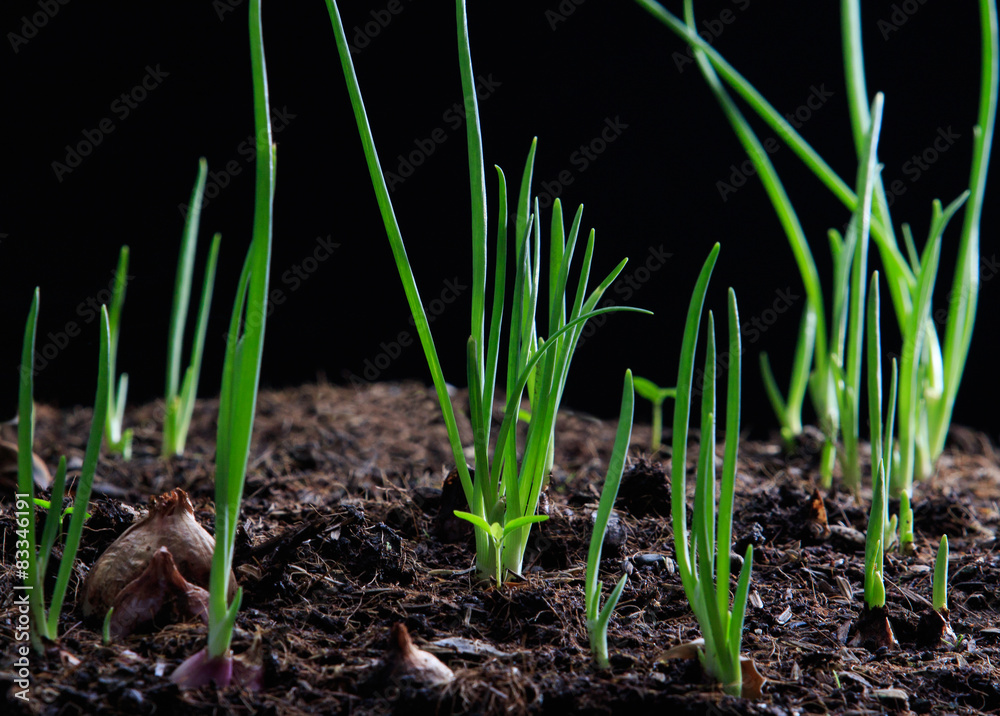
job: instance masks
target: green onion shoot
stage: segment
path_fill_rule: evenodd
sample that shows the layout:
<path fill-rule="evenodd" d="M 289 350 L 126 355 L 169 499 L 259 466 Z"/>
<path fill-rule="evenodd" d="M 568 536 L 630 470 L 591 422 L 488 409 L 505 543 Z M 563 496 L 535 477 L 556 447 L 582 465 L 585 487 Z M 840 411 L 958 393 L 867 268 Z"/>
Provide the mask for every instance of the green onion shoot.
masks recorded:
<path fill-rule="evenodd" d="M 633 380 L 631 371 L 626 370 L 621 407 L 615 440 L 601 496 L 588 554 L 585 582 L 586 622 L 591 650 L 598 667 L 605 668 L 609 667 L 607 632 L 609 620 L 617 605 L 627 580 L 627 573 L 622 575 L 602 608 L 600 604 L 601 584 L 599 573 L 603 544 L 607 527 L 617 496 L 623 472 L 631 435 L 634 403 Z"/>
<path fill-rule="evenodd" d="M 195 404 L 215 277 L 221 234 L 216 233 L 211 243 L 205 270 L 189 364 L 181 379 L 181 359 L 186 321 L 188 314 L 201 209 L 207 174 L 207 162 L 203 157 L 199 162 L 198 172 L 188 205 L 177 268 L 169 328 L 167 371 L 162 453 L 167 456 L 183 454 Z"/>
<path fill-rule="evenodd" d="M 242 594 L 239 588 L 231 603 L 227 597 L 252 434 L 263 349 L 272 238 L 272 214 L 275 178 L 275 153 L 269 116 L 266 67 L 264 57 L 259 0 L 250 3 L 250 37 L 257 153 L 255 200 L 253 235 L 240 278 L 230 322 L 224 363 L 217 432 L 215 546 L 209 583 L 208 642 L 205 648 L 183 662 L 171 676 L 171 680 L 185 688 L 195 688 L 213 682 L 222 689 L 233 681 L 248 686 L 259 682 L 259 673 L 233 657 L 230 648 Z"/>
<path fill-rule="evenodd" d="M 32 452 L 34 432 L 34 351 L 40 291 L 36 288 L 25 328 L 20 373 L 18 435 L 18 489 L 15 499 L 17 527 L 15 566 L 24 576 L 23 585 L 14 589 L 26 591 L 30 615 L 30 639 L 36 650 L 42 654 L 45 641 L 55 641 L 58 636 L 58 626 L 80 542 L 99 457 L 107 413 L 111 377 L 109 320 L 106 307 L 102 306 L 101 314 L 97 389 L 91 427 L 79 480 L 74 498 L 72 516 L 63 547 L 51 600 L 46 608 L 45 589 L 49 563 L 62 521 L 67 467 L 65 456 L 61 458 L 53 482 L 50 503 L 40 544 L 36 538 Z"/>

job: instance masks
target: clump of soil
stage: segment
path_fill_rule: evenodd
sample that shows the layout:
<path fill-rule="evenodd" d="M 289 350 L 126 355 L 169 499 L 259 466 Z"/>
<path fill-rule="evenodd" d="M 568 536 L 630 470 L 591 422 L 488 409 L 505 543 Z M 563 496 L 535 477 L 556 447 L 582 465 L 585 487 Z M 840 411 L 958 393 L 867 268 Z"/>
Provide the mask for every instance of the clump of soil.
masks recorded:
<path fill-rule="evenodd" d="M 4 540 L 1 573 L 3 666 L 0 676 L 8 708 L 19 713 L 196 714 L 432 713 L 535 714 L 650 712 L 692 714 L 714 713 L 937 712 L 968 714 L 1000 711 L 1000 565 L 995 534 L 1000 518 L 1000 464 L 988 439 L 962 432 L 961 449 L 945 452 L 934 480 L 916 487 L 916 556 L 886 555 L 887 616 L 900 648 L 871 650 L 847 645 L 862 610 L 865 509 L 845 493 L 814 497 L 819 455 L 806 445 L 787 457 L 777 443 L 744 443 L 737 477 L 735 553 L 754 543 L 754 564 L 743 646 L 769 681 L 759 701 L 732 699 L 704 680 L 696 662 L 660 661 L 667 648 L 700 637 L 673 565 L 673 541 L 669 515 L 669 460 L 646 462 L 648 430 L 638 427 L 616 512 L 624 542 L 604 560 L 601 575 L 607 591 L 625 570 L 631 575 L 609 629 L 612 669 L 596 671 L 589 654 L 583 612 L 583 566 L 616 425 L 577 414 L 559 417 L 556 462 L 548 492 L 550 520 L 533 529 L 523 577 L 502 589 L 476 580 L 471 533 L 440 526 L 441 512 L 452 509 L 444 481 L 454 466 L 433 390 L 408 384 L 375 384 L 360 390 L 323 384 L 261 394 L 234 568 L 244 594 L 233 651 L 244 652 L 259 639 L 263 647 L 263 686 L 258 692 L 206 689 L 181 692 L 167 678 L 180 662 L 204 646 L 205 630 L 201 622 L 178 623 L 102 646 L 98 627 L 82 622 L 81 584 L 100 553 L 133 522 L 150 497 L 180 486 L 191 495 L 197 520 L 211 532 L 216 402 L 199 403 L 184 458 L 161 460 L 156 405 L 139 408 L 125 418 L 135 429 L 133 461 L 103 458 L 56 648 L 41 657 L 31 652 L 31 701 L 14 697 L 14 539 Z M 951 544 L 950 621 L 959 641 L 953 649 L 918 645 L 917 624 L 930 596 L 935 548 L 944 531 Z M 440 658 L 456 675 L 442 687 L 414 680 L 377 678 L 395 624 L 402 624 L 415 646 Z M 62 413 L 39 407 L 35 450 L 53 466 L 59 454 L 82 457 L 90 416 L 85 409 Z M 15 532 L 9 499 L 0 517 L 6 535 Z M 818 508 L 826 512 L 830 533 L 819 526 Z M 459 416 L 468 443 L 468 422 Z"/>

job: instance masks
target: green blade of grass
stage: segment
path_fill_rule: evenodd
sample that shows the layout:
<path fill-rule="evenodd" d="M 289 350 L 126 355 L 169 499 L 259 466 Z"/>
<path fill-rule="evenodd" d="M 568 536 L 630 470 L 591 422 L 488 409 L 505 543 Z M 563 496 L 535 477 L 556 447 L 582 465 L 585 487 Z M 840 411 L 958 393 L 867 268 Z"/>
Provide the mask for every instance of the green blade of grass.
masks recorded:
<path fill-rule="evenodd" d="M 874 271 L 871 276 L 868 296 L 867 317 L 867 363 L 868 397 L 871 455 L 872 464 L 876 466 L 882 455 L 882 428 L 883 424 L 882 407 L 882 384 L 879 275 L 878 271 Z"/>
<path fill-rule="evenodd" d="M 586 619 L 596 619 L 599 609 L 600 592 L 599 585 L 599 568 L 605 532 L 618 494 L 631 435 L 634 410 L 634 380 L 630 370 L 626 370 L 620 412 L 616 434 L 589 547 L 585 580 L 586 606 Z"/>
<path fill-rule="evenodd" d="M 742 351 L 738 307 L 735 292 L 731 287 L 728 291 L 728 303 L 729 357 L 726 414 L 725 445 L 720 493 L 717 544 L 719 545 L 716 570 L 717 586 L 716 600 L 723 618 L 728 618 L 730 563 L 730 546 L 732 542 L 732 524 L 738 456 L 741 410 L 741 359 Z M 738 648 L 736 655 L 738 663 Z"/>
<path fill-rule="evenodd" d="M 694 368 L 694 359 L 702 310 L 709 280 L 720 249 L 718 242 L 713 247 L 699 274 L 688 309 L 683 337 L 676 385 L 677 391 L 674 408 L 671 467 L 671 511 L 674 528 L 674 538 L 676 557 L 685 592 L 693 604 L 696 591 L 696 577 L 692 568 L 694 558 L 689 543 L 686 514 L 686 469 L 687 439 Z"/>
<path fill-rule="evenodd" d="M 202 204 L 207 174 L 207 161 L 202 157 L 199 161 L 198 171 L 187 210 L 182 238 L 169 325 L 167 382 L 165 395 L 168 402 L 179 393 L 181 376 L 181 355 L 183 347 L 183 336 L 190 298 L 192 276 Z"/>
<path fill-rule="evenodd" d="M 129 247 L 126 245 L 121 248 L 114 278 L 114 284 L 109 312 L 109 321 L 111 340 L 110 360 L 111 364 L 111 380 L 109 384 L 109 408 L 105 430 L 105 439 L 109 452 L 120 453 L 126 459 L 130 459 L 132 431 L 122 431 L 127 396 L 128 376 L 123 373 L 119 379 L 117 392 L 115 388 L 115 381 L 120 324 L 127 283 L 127 273 L 129 258 Z"/>
<path fill-rule="evenodd" d="M 241 597 L 239 590 L 232 603 L 228 603 L 228 587 L 253 428 L 263 349 L 268 292 L 276 161 L 269 112 L 267 73 L 264 55 L 259 0 L 254 0 L 250 6 L 250 36 L 256 146 L 256 167 L 253 234 L 239 283 L 229 328 L 219 409 L 216 470 L 216 548 L 213 554 L 209 595 L 209 634 L 207 654 L 210 659 L 221 658 L 228 653 Z"/>
<path fill-rule="evenodd" d="M 944 396 L 930 408 L 931 453 L 934 458 L 942 452 L 951 420 L 951 416 L 971 342 L 978 302 L 979 284 L 979 229 L 987 179 L 996 114 L 1000 76 L 1000 52 L 996 0 L 980 0 L 981 58 L 979 110 L 973 136 L 973 156 L 969 182 L 970 198 L 963 223 L 949 305 L 944 347 Z"/>
<path fill-rule="evenodd" d="M 940 613 L 947 611 L 948 555 L 949 557 L 949 545 L 947 535 L 942 535 L 937 553 L 933 581 L 933 592 L 932 605 L 934 610 Z"/>
<path fill-rule="evenodd" d="M 51 639 L 56 635 L 62 606 L 74 566 L 73 562 L 79 546 L 99 457 L 108 407 L 110 375 L 110 330 L 106 308 L 102 306 L 101 314 L 97 393 L 95 399 L 90 433 L 73 504 L 74 510 L 69 526 L 48 616 L 47 630 Z"/>
<path fill-rule="evenodd" d="M 753 548 L 752 544 L 747 547 L 737 584 L 737 588 L 733 602 L 733 610 L 729 625 L 729 643 L 731 651 L 731 660 L 739 670 L 742 633 L 744 625 L 745 613 L 753 562 Z"/>
<path fill-rule="evenodd" d="M 180 409 L 175 421 L 174 443 L 171 447 L 175 454 L 183 453 L 195 405 L 209 317 L 209 312 L 212 300 L 216 270 L 221 238 L 221 234 L 216 233 L 212 241 L 204 274 L 203 284 L 197 317 L 194 341 L 192 347 L 190 363 L 185 373 L 180 393 Z"/>
<path fill-rule="evenodd" d="M 458 52 L 466 122 L 466 133 L 469 161 L 469 173 L 472 215 L 472 237 L 473 257 L 472 280 L 472 334 L 478 346 L 477 365 L 484 365 L 483 351 L 485 344 L 484 328 L 486 281 L 486 237 L 487 217 L 485 176 L 480 121 L 475 80 L 472 64 L 465 2 L 455 2 L 458 33 Z M 476 388 L 482 398 L 484 386 L 481 382 Z M 492 395 L 488 403 L 492 406 Z"/>
<path fill-rule="evenodd" d="M 36 544 L 36 532 L 34 498 L 33 444 L 35 417 L 33 396 L 34 378 L 34 354 L 40 291 L 36 286 L 25 327 L 20 368 L 18 436 L 18 498 L 25 497 L 24 517 L 27 522 L 26 530 L 28 546 L 27 567 L 22 585 L 29 591 L 29 602 L 35 628 L 32 640 L 36 650 L 41 651 L 41 642 L 37 640 L 36 633 L 45 633 L 46 625 L 42 579 L 37 558 L 34 552 Z"/>
<path fill-rule="evenodd" d="M 52 485 L 50 505 L 47 514 L 40 547 L 38 551 L 37 565 L 38 573 L 44 578 L 52 551 L 62 523 L 63 516 L 62 505 L 65 494 L 65 485 L 67 469 L 67 464 L 65 456 L 61 456 Z"/>

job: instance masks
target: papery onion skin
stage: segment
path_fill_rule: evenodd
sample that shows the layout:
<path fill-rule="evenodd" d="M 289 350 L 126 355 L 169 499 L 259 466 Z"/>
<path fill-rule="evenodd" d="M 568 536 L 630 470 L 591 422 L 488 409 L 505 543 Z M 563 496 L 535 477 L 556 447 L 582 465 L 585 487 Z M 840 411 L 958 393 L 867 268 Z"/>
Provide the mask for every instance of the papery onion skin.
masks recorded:
<path fill-rule="evenodd" d="M 85 617 L 103 617 L 118 597 L 124 587 L 141 575 L 156 552 L 162 547 L 166 547 L 181 575 L 194 586 L 208 588 L 215 540 L 195 519 L 192 504 L 186 492 L 179 487 L 151 500 L 148 515 L 132 525 L 110 545 L 93 566 L 86 580 L 83 607 Z M 235 575 L 230 573 L 229 599 L 236 593 Z"/>

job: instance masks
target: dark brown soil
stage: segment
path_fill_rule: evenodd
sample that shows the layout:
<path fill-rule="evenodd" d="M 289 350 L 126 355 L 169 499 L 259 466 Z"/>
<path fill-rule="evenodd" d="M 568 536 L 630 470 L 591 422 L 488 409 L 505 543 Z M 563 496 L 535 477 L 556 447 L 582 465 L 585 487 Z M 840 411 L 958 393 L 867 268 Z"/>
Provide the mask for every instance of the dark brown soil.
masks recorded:
<path fill-rule="evenodd" d="M 8 705 L 19 712 L 54 714 L 125 714 L 546 713 L 1000 713 L 1000 559 L 997 548 L 1000 460 L 987 439 L 967 431 L 958 432 L 933 481 L 916 488 L 916 556 L 886 555 L 887 612 L 900 648 L 871 651 L 846 645 L 862 609 L 863 543 L 867 512 L 843 492 L 824 498 L 831 534 L 818 527 L 812 496 L 819 445 L 806 439 L 794 455 L 784 455 L 776 443 L 742 445 L 734 536 L 737 554 L 755 544 L 752 584 L 743 645 L 768 680 L 761 700 L 734 700 L 703 680 L 696 662 L 659 660 L 668 648 L 700 636 L 674 569 L 666 457 L 646 455 L 650 428 L 638 425 L 618 506 L 623 542 L 606 550 L 602 575 L 607 590 L 626 568 L 632 573 L 608 632 L 612 668 L 604 673 L 592 667 L 583 615 L 583 575 L 591 524 L 616 426 L 580 414 L 561 417 L 547 523 L 535 527 L 523 581 L 500 590 L 475 580 L 469 533 L 438 524 L 442 483 L 453 463 L 434 392 L 415 384 L 377 384 L 361 390 L 320 385 L 261 394 L 235 569 L 245 593 L 233 650 L 243 651 L 259 633 L 264 643 L 265 686 L 261 692 L 207 689 L 182 693 L 165 678 L 181 660 L 203 646 L 206 631 L 200 623 L 175 624 L 102 647 L 99 625 L 82 622 L 79 584 L 100 553 L 130 524 L 149 497 L 179 486 L 191 493 L 198 519 L 211 531 L 215 402 L 200 403 L 185 457 L 166 461 L 159 457 L 159 423 L 155 405 L 133 411 L 127 421 L 136 428 L 134 460 L 103 458 L 57 648 L 31 658 L 31 700 L 27 705 L 13 697 L 13 524 L 9 499 L 3 504 L 2 626 L 3 652 L 0 676 Z M 374 681 L 393 623 L 405 623 L 418 647 L 435 653 L 456 672 L 457 680 L 440 689 Z M 935 548 L 942 532 L 951 538 L 950 623 L 961 639 L 956 651 L 917 645 L 917 623 L 928 605 Z M 39 408 L 35 451 L 53 468 L 62 451 L 78 464 L 90 424 L 86 409 L 64 413 Z"/>

